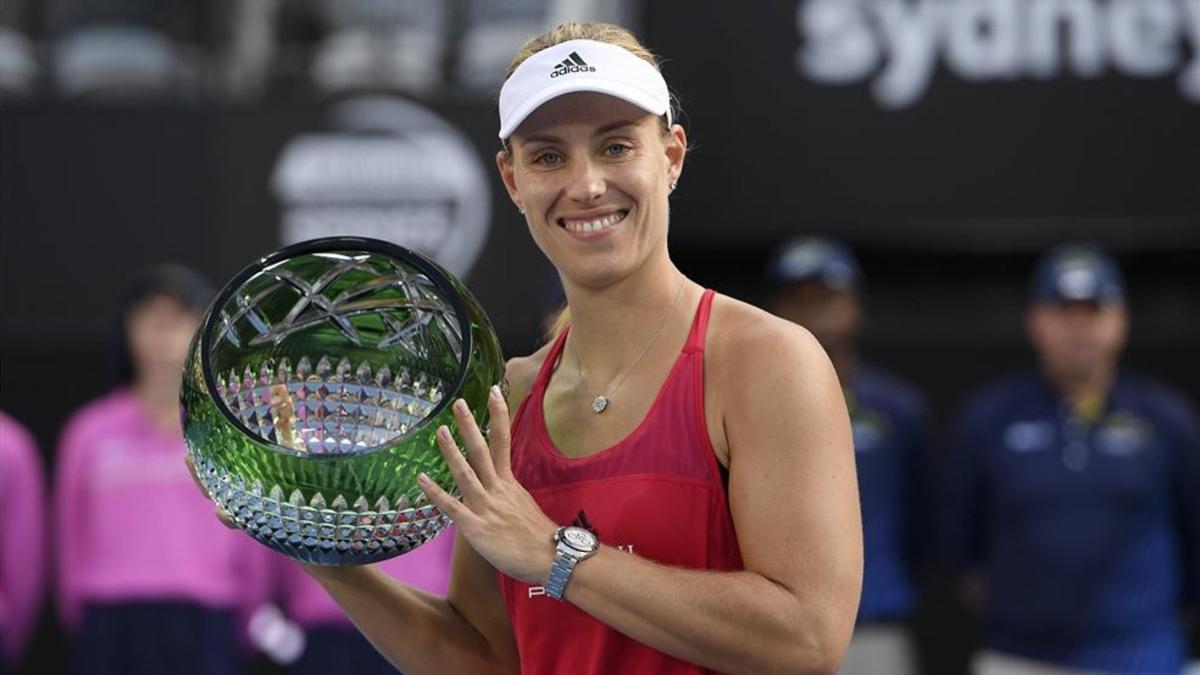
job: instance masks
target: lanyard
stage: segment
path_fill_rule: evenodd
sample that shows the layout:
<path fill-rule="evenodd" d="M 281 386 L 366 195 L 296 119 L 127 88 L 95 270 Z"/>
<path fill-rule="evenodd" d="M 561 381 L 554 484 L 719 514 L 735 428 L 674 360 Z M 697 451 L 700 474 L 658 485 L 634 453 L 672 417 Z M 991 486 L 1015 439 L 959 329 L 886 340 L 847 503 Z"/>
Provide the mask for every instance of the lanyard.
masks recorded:
<path fill-rule="evenodd" d="M 1060 431 L 1063 441 L 1061 457 L 1063 463 L 1070 471 L 1081 472 L 1086 468 L 1090 460 L 1091 451 L 1088 439 L 1093 426 L 1107 405 L 1104 396 L 1089 399 L 1074 405 L 1066 401 L 1062 402 L 1060 408 Z"/>

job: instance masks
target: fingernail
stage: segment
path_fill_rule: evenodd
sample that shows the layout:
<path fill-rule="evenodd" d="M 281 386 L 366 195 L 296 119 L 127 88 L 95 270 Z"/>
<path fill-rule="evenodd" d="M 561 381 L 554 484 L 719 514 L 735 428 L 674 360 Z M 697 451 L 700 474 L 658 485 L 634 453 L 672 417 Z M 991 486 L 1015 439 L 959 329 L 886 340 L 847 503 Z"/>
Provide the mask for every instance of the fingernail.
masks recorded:
<path fill-rule="evenodd" d="M 492 386 L 490 390 L 492 397 L 498 400 L 503 400 L 503 395 L 501 390 L 498 384 Z"/>
<path fill-rule="evenodd" d="M 426 473 L 420 472 L 417 477 L 418 482 L 427 485 L 432 483 L 432 481 Z"/>
<path fill-rule="evenodd" d="M 454 402 L 454 408 L 457 412 L 462 413 L 467 413 L 468 409 L 467 405 L 464 399 L 460 398 Z"/>
<path fill-rule="evenodd" d="M 438 436 L 445 440 L 450 440 L 450 433 L 448 427 L 445 425 L 441 425 L 437 431 Z"/>

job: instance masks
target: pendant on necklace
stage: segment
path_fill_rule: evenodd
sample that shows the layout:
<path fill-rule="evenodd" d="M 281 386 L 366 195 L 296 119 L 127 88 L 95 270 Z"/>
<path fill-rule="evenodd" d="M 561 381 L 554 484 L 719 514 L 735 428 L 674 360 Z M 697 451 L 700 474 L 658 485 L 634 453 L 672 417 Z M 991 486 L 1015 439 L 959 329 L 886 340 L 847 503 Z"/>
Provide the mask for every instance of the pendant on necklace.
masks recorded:
<path fill-rule="evenodd" d="M 601 395 L 595 398 L 592 404 L 593 411 L 598 414 L 604 412 L 608 404 L 609 399 L 605 396 Z"/>

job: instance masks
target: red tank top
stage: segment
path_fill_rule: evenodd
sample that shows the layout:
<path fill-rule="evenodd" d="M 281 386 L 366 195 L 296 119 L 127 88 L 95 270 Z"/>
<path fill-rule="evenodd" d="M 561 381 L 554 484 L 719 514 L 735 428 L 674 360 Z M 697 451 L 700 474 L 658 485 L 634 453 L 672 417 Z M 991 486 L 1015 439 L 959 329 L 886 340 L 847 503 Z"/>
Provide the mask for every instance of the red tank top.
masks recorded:
<path fill-rule="evenodd" d="M 544 392 L 563 349 L 569 328 L 556 339 L 512 425 L 512 458 L 514 474 L 550 518 L 561 524 L 576 524 L 594 531 L 601 543 L 664 564 L 686 568 L 728 571 L 743 568 L 720 471 L 705 422 L 703 367 L 705 336 L 714 291 L 708 290 L 703 294 L 685 345 L 643 421 L 628 437 L 600 452 L 574 459 L 563 456 L 551 442 L 543 414 Z M 551 600 L 542 587 L 532 587 L 500 573 L 500 584 L 518 646 L 524 675 L 679 675 L 711 672 L 655 650 L 615 630 L 567 602 Z"/>

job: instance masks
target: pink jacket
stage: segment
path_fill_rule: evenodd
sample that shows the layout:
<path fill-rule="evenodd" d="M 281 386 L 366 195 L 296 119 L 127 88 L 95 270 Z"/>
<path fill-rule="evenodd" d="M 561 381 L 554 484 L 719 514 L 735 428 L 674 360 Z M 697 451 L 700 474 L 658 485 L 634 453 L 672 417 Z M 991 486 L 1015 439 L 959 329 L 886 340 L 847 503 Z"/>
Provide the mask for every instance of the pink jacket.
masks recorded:
<path fill-rule="evenodd" d="M 55 532 L 58 562 L 58 608 L 62 622 L 70 631 L 78 626 L 85 603 L 151 600 L 181 600 L 212 608 L 234 610 L 243 620 L 266 599 L 271 552 L 246 534 L 225 528 L 214 515 L 214 506 L 195 485 L 185 465 L 186 446 L 179 435 L 164 432 L 149 420 L 137 398 L 127 389 L 118 389 L 84 407 L 70 419 L 61 437 L 56 474 Z"/>
<path fill-rule="evenodd" d="M 45 583 L 45 493 L 42 460 L 32 436 L 12 418 L 0 411 L 0 643 L 7 658 L 15 662 L 20 658 L 39 616 Z"/>

